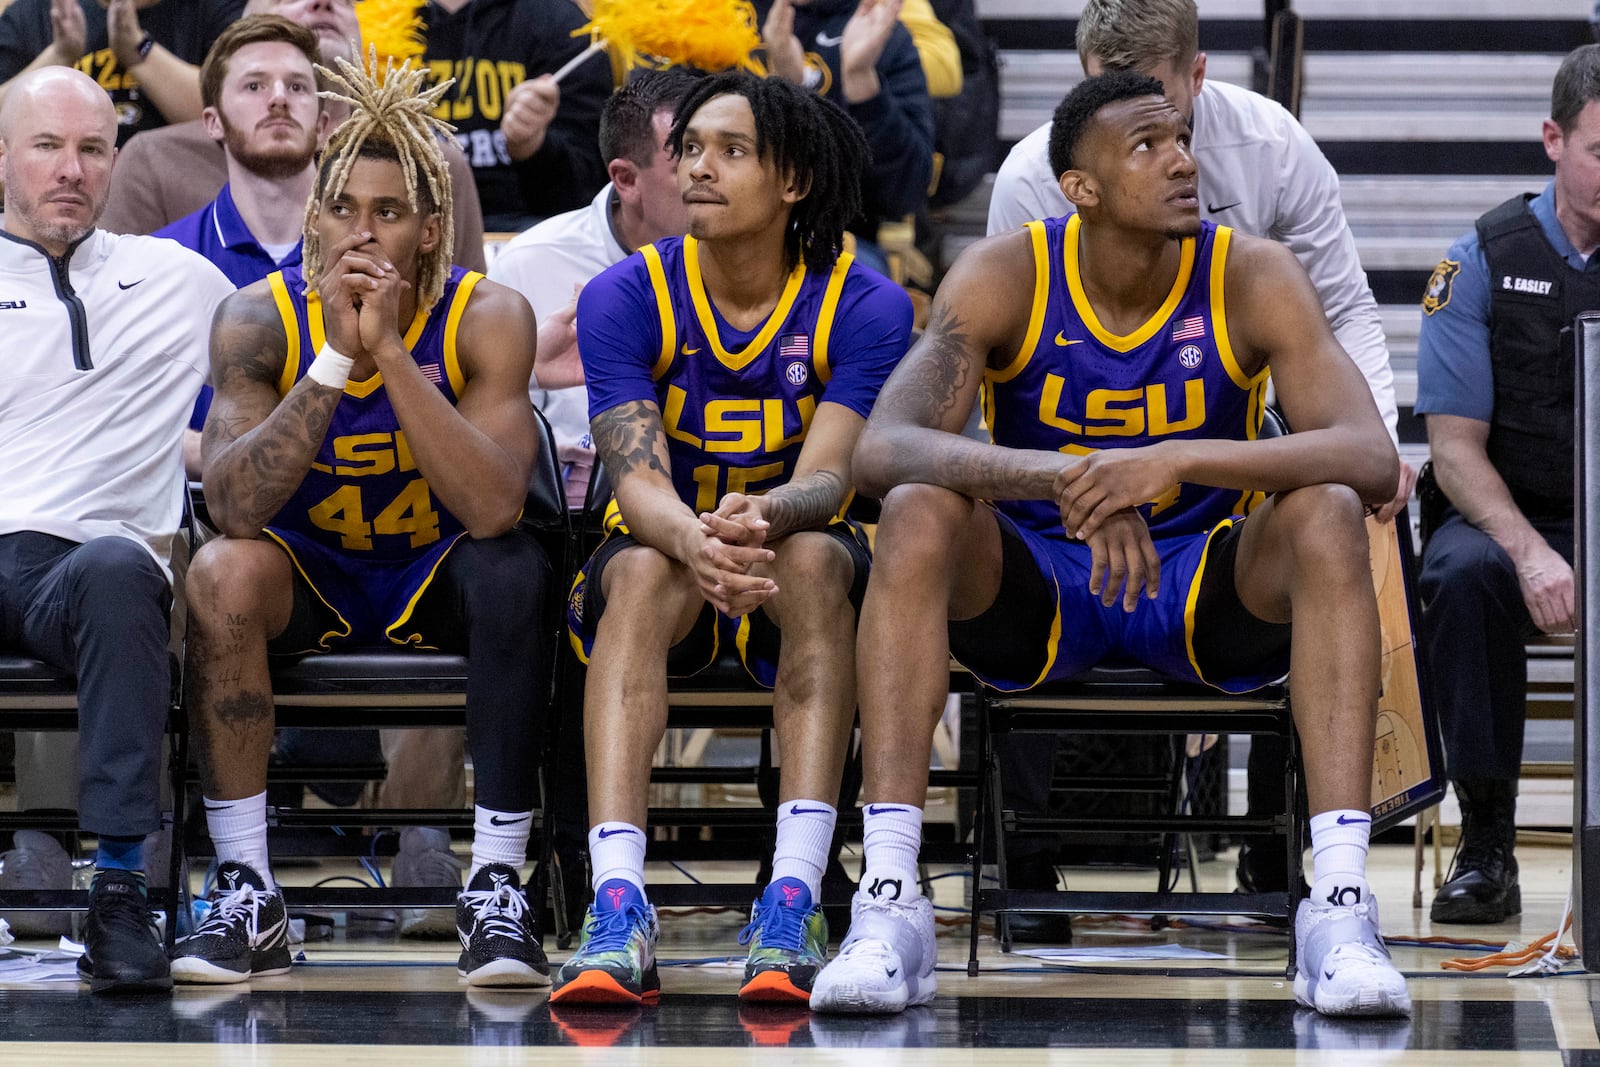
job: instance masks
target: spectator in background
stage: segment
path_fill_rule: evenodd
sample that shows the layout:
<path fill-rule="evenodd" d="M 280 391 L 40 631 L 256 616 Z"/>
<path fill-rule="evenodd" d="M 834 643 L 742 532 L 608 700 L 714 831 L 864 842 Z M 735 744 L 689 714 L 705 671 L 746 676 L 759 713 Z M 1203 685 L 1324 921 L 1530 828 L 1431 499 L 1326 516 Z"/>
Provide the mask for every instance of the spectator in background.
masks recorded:
<path fill-rule="evenodd" d="M 1397 412 L 1390 361 L 1379 313 L 1341 205 L 1337 174 L 1300 124 L 1275 101 L 1233 85 L 1205 79 L 1207 55 L 1199 50 L 1199 16 L 1194 0 L 1087 0 L 1077 25 L 1077 49 L 1086 75 L 1129 69 L 1161 80 L 1168 98 L 1191 123 L 1202 219 L 1277 241 L 1293 251 L 1312 280 L 1335 336 L 1363 373 L 1392 440 L 1396 440 Z M 1061 216 L 1073 210 L 1052 171 L 1048 157 L 1049 122 L 1018 142 L 997 173 L 987 222 L 990 236 L 1014 229 L 1030 220 Z M 1027 747 L 1008 745 L 1002 752 L 1011 785 L 1027 795 L 1011 797 L 1018 809 L 1043 810 L 1054 747 L 1030 740 Z M 1282 812 L 1282 752 L 1268 738 L 1255 738 L 1250 748 L 1250 812 Z M 1261 891 L 1284 889 L 1287 867 L 1280 838 L 1241 847 L 1238 878 L 1243 888 Z M 1011 868 L 1022 876 L 1019 888 L 1055 888 L 1055 870 L 1035 856 Z M 1393 498 L 1377 514 L 1390 520 L 1408 500 L 1416 474 L 1403 462 Z M 1047 916 L 1024 916 L 1020 929 L 1054 941 L 1065 925 Z"/>
<path fill-rule="evenodd" d="M 229 177 L 222 144 L 210 136 L 199 119 L 139 134 L 120 151 L 102 227 L 117 233 L 150 233 L 207 207 Z M 274 13 L 314 30 L 324 62 L 330 63 L 338 56 L 352 61 L 351 41 L 360 46 L 362 36 L 353 0 L 250 0 L 245 13 Z M 454 262 L 472 271 L 485 269 L 482 214 L 465 157 L 454 143 L 444 144 L 453 184 Z M 349 109 L 335 100 L 326 105 L 330 128 L 343 121 Z"/>
<path fill-rule="evenodd" d="M 0 14 L 0 99 L 19 75 L 51 65 L 78 68 L 108 90 L 117 113 L 119 146 L 140 131 L 198 118 L 201 108 L 197 66 L 219 33 L 242 13 L 244 0 L 26 0 L 16 0 Z"/>
<path fill-rule="evenodd" d="M 857 237 L 857 254 L 863 263 L 884 271 L 888 266 L 876 243 L 879 224 L 916 213 L 924 204 L 933 173 L 934 122 L 923 66 L 910 32 L 898 22 L 902 0 L 756 0 L 769 71 L 787 81 L 819 93 L 842 107 L 863 128 L 873 156 L 863 182 L 864 211 L 849 230 Z"/>
<path fill-rule="evenodd" d="M 1421 637 L 1443 728 L 1447 769 L 1462 810 L 1462 839 L 1449 876 L 1432 901 L 1431 920 L 1437 923 L 1498 923 L 1522 912 L 1515 844 L 1515 811 L 1526 710 L 1526 640 L 1538 633 L 1570 633 L 1574 627 L 1574 341 L 1570 327 L 1577 312 L 1600 307 L 1600 212 L 1595 207 L 1600 182 L 1592 147 L 1600 138 L 1600 46 L 1588 45 L 1569 53 L 1554 78 L 1550 116 L 1543 123 L 1543 144 L 1556 172 L 1541 193 L 1516 196 L 1480 217 L 1473 231 L 1455 241 L 1435 271 L 1423 297 L 1416 411 L 1426 418 L 1433 474 L 1447 504 L 1424 548 L 1420 585 L 1423 607 Z"/>
<path fill-rule="evenodd" d="M 456 127 L 456 137 L 471 165 L 488 230 L 521 231 L 541 219 L 585 205 L 606 181 L 606 168 L 595 143 L 600 110 L 612 87 L 609 65 L 598 55 L 584 61 L 557 84 L 552 74 L 588 46 L 585 39 L 571 35 L 588 20 L 570 0 L 433 0 L 426 6 L 426 60 L 438 81 L 453 77 L 457 82 L 434 113 Z"/>
<path fill-rule="evenodd" d="M 540 371 L 531 385 L 533 400 L 550 421 L 555 432 L 570 506 L 582 506 L 594 458 L 581 364 L 575 368 L 576 384 L 561 388 L 543 366 L 566 350 L 576 357 L 576 294 L 589 280 L 643 246 L 665 237 L 681 235 L 688 227 L 677 175 L 677 161 L 665 144 L 676 109 L 698 80 L 688 68 L 639 71 L 608 100 L 600 116 L 599 143 L 611 179 L 588 206 L 547 219 L 516 237 L 500 251 L 488 277 L 521 292 L 533 307 L 539 326 Z"/>
<path fill-rule="evenodd" d="M 902 0 L 899 20 L 911 35 L 923 70 L 929 96 L 936 100 L 954 96 L 961 92 L 963 81 L 962 57 L 952 30 L 939 17 L 930 0 Z"/>

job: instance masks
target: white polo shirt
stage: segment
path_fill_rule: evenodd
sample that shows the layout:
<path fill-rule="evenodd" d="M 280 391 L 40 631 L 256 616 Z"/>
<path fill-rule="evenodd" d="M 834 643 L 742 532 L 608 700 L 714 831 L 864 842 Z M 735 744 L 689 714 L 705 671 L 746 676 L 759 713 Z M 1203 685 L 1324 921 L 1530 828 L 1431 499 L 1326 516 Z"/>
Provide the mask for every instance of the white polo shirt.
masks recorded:
<path fill-rule="evenodd" d="M 1378 311 L 1342 207 L 1337 174 L 1308 133 L 1290 113 L 1271 99 L 1231 84 L 1207 80 L 1195 98 L 1192 137 L 1203 219 L 1282 243 L 1294 253 L 1310 277 L 1336 337 L 1364 375 L 1392 438 L 1396 438 L 1397 410 L 1390 359 Z M 1030 220 L 1065 215 L 1073 211 L 1051 170 L 1048 151 L 1050 128 L 1047 122 L 1016 144 L 996 175 L 986 231 L 992 235 L 1019 227 Z"/>
<path fill-rule="evenodd" d="M 213 312 L 234 287 L 213 264 L 172 241 L 94 231 L 58 262 L 37 246 L 0 231 L 0 462 L 0 534 L 33 530 L 80 542 L 104 535 L 124 536 L 144 544 L 168 573 L 172 541 L 181 525 L 185 485 L 180 442 L 198 391 L 208 374 L 209 334 Z"/>
<path fill-rule="evenodd" d="M 539 322 L 572 301 L 574 285 L 582 285 L 631 254 L 620 245 L 612 231 L 609 216 L 614 187 L 608 182 L 588 206 L 550 217 L 516 236 L 500 250 L 487 275 L 491 279 L 519 291 L 529 302 Z M 550 422 L 559 444 L 588 444 L 589 423 L 586 388 L 580 386 L 558 390 L 530 389 L 533 400 Z"/>

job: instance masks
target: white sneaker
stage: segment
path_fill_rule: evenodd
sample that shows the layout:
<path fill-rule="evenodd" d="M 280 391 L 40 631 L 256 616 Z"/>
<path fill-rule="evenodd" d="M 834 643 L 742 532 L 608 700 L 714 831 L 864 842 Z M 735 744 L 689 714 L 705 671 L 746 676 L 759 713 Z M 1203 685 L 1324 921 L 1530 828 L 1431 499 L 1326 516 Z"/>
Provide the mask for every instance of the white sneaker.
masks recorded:
<path fill-rule="evenodd" d="M 1380 934 L 1377 902 L 1365 885 L 1336 887 L 1326 894 L 1320 882 L 1310 898 L 1300 901 L 1295 924 L 1297 967 L 1294 989 L 1297 1002 L 1326 1015 L 1403 1016 L 1410 1014 L 1410 1000 L 1404 977 L 1395 969 Z M 1358 900 L 1352 905 L 1338 906 L 1323 898 Z"/>
<path fill-rule="evenodd" d="M 923 895 L 912 901 L 882 900 L 859 889 L 853 898 L 850 928 L 836 957 L 825 966 L 815 980 L 809 1004 L 814 1011 L 863 1014 L 897 1013 L 909 1006 L 928 1003 L 936 993 L 935 965 L 937 956 L 932 905 Z"/>

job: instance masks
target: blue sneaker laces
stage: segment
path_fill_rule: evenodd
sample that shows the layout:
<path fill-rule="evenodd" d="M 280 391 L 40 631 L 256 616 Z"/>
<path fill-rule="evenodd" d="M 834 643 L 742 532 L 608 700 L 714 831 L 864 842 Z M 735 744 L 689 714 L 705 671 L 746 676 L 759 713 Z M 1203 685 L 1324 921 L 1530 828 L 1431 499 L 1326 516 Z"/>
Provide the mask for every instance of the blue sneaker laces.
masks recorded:
<path fill-rule="evenodd" d="M 756 913 L 749 924 L 740 932 L 738 944 L 748 945 L 759 931 L 762 935 L 762 947 L 799 952 L 804 949 L 805 926 L 810 910 L 770 902 L 758 901 Z"/>

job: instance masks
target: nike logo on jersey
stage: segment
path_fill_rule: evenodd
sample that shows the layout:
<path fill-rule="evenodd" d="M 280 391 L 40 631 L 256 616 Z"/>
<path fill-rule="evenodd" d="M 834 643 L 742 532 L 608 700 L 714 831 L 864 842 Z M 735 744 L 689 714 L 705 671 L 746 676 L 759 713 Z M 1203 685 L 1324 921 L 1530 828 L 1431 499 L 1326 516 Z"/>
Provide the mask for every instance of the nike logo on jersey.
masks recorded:
<path fill-rule="evenodd" d="M 697 354 L 701 349 L 697 347 L 691 348 L 685 344 L 681 349 L 683 356 L 691 356 Z"/>
<path fill-rule="evenodd" d="M 816 42 L 819 46 L 828 47 L 838 46 L 842 41 L 843 37 L 842 33 L 831 37 L 823 33 L 819 32 L 816 37 Z"/>
<path fill-rule="evenodd" d="M 1236 201 L 1221 205 L 1214 205 L 1208 204 L 1207 209 L 1208 213 L 1216 213 L 1236 207 L 1240 205 L 1243 201 Z"/>
<path fill-rule="evenodd" d="M 132 282 L 128 282 L 126 283 L 119 281 L 118 284 L 119 289 L 124 290 L 130 289 L 142 283 L 143 279 L 139 279 Z"/>
<path fill-rule="evenodd" d="M 1055 344 L 1058 346 L 1068 346 L 1082 343 L 1082 339 L 1068 339 L 1064 336 L 1064 332 L 1058 332 L 1055 338 Z"/>

